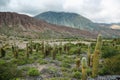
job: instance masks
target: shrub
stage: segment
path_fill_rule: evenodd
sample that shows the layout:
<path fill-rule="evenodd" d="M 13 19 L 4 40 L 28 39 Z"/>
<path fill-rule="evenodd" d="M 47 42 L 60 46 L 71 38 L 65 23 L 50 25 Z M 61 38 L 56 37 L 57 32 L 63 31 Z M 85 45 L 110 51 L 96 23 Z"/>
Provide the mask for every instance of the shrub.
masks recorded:
<path fill-rule="evenodd" d="M 48 62 L 44 60 L 41 59 L 37 62 L 40 64 L 47 64 Z"/>
<path fill-rule="evenodd" d="M 15 78 L 23 76 L 22 75 L 22 74 L 21 70 L 18 70 L 16 65 L 15 65 L 10 62 L 6 62 L 2 60 L 0 60 L 0 80 L 9 80 Z"/>
<path fill-rule="evenodd" d="M 13 59 L 10 61 L 14 64 L 21 65 L 27 64 L 28 62 L 28 60 L 26 59 Z"/>
<path fill-rule="evenodd" d="M 70 68 L 72 66 L 70 64 L 63 62 L 62 62 L 61 66 L 66 68 Z"/>
<path fill-rule="evenodd" d="M 31 76 L 39 76 L 40 73 L 39 72 L 36 68 L 30 68 L 28 71 L 28 75 Z"/>
<path fill-rule="evenodd" d="M 79 79 L 81 78 L 81 73 L 77 71 L 73 73 L 73 77 Z"/>
<path fill-rule="evenodd" d="M 61 71 L 65 72 L 69 72 L 70 70 L 70 69 L 63 67 L 61 67 Z"/>
<path fill-rule="evenodd" d="M 72 47 L 70 50 L 70 54 L 78 54 L 78 55 L 82 53 L 81 50 L 81 48 L 79 47 Z"/>
<path fill-rule="evenodd" d="M 103 74 L 116 75 L 120 75 L 120 55 L 115 55 L 117 56 L 114 56 L 110 58 L 105 59 L 105 62 L 103 64 L 104 66 L 101 72 Z"/>
<path fill-rule="evenodd" d="M 109 58 L 114 56 L 118 54 L 119 53 L 119 49 L 118 51 L 117 49 L 113 47 L 108 46 L 103 48 L 102 58 Z"/>

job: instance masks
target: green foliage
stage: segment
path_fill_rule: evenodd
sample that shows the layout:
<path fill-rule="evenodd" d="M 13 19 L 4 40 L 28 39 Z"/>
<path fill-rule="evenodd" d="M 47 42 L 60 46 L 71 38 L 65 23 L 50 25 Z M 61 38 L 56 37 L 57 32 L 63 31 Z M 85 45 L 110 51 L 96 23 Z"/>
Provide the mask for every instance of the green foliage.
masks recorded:
<path fill-rule="evenodd" d="M 48 80 L 72 80 L 70 78 L 66 78 L 58 77 L 53 77 L 55 78 L 45 79 Z"/>
<path fill-rule="evenodd" d="M 81 48 L 82 47 L 75 46 L 73 47 L 71 47 L 70 52 L 70 54 L 76 54 L 80 55 L 82 53 Z"/>
<path fill-rule="evenodd" d="M 109 58 L 106 58 L 104 64 L 103 62 L 103 67 L 101 73 L 101 74 L 105 75 L 105 74 L 109 75 L 107 74 L 112 75 L 120 75 L 120 54 Z"/>
<path fill-rule="evenodd" d="M 61 65 L 61 67 L 70 68 L 71 68 L 71 65 L 68 63 L 62 62 Z"/>
<path fill-rule="evenodd" d="M 63 59 L 63 57 L 59 55 L 55 57 L 57 58 L 56 59 L 60 61 L 64 60 Z"/>
<path fill-rule="evenodd" d="M 66 58 L 62 60 L 62 62 L 67 63 L 69 64 L 74 63 L 74 59 L 70 58 Z"/>
<path fill-rule="evenodd" d="M 40 64 L 46 64 L 49 63 L 45 60 L 41 59 L 37 62 Z"/>
<path fill-rule="evenodd" d="M 81 79 L 81 73 L 78 71 L 74 72 L 73 73 L 73 77 L 79 79 Z"/>
<path fill-rule="evenodd" d="M 109 58 L 114 56 L 118 54 L 119 54 L 120 51 L 115 48 L 110 46 L 105 46 L 107 47 L 103 47 L 102 52 L 102 58 Z"/>
<path fill-rule="evenodd" d="M 40 72 L 35 68 L 30 68 L 28 71 L 28 75 L 31 76 L 39 76 Z"/>
<path fill-rule="evenodd" d="M 22 65 L 33 63 L 33 59 L 29 59 L 24 58 L 20 59 L 12 59 L 11 61 L 13 64 Z"/>
<path fill-rule="evenodd" d="M 70 70 L 70 69 L 63 67 L 61 67 L 61 71 L 65 72 L 69 72 Z"/>
<path fill-rule="evenodd" d="M 19 70 L 18 70 L 16 65 L 9 62 L 6 62 L 2 60 L 0 60 L 0 80 L 8 80 L 22 76 L 22 72 Z"/>

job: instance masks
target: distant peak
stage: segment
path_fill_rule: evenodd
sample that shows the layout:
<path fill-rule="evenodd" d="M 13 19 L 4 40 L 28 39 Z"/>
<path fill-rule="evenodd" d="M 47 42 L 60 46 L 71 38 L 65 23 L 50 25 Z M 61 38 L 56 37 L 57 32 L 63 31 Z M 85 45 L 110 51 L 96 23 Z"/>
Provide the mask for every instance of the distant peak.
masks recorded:
<path fill-rule="evenodd" d="M 48 12 L 44 12 L 40 14 L 50 13 L 54 14 L 52 13 L 57 14 L 70 14 L 74 15 L 78 15 L 80 14 L 70 12 L 66 12 L 60 11 L 62 12 L 50 11 L 46 11 Z"/>

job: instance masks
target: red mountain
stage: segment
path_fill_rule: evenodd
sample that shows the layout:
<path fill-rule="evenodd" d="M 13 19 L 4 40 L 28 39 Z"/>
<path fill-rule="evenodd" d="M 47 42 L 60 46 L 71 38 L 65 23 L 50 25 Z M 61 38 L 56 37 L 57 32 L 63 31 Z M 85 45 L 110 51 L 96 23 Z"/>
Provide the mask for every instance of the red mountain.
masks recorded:
<path fill-rule="evenodd" d="M 88 38 L 89 37 L 91 38 L 96 37 L 96 33 L 94 33 L 87 31 L 76 29 L 64 26 L 60 26 L 51 24 L 44 21 L 35 19 L 32 17 L 22 14 L 7 12 L 0 12 L 0 33 L 3 34 L 10 36 L 16 36 L 25 37 L 40 38 L 57 38 L 66 37 L 64 38 L 73 37 L 84 37 Z"/>

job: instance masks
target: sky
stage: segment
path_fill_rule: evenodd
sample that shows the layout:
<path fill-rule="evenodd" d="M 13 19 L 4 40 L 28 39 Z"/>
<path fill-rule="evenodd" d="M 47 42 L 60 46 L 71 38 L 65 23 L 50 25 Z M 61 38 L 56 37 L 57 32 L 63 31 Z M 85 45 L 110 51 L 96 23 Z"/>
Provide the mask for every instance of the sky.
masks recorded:
<path fill-rule="evenodd" d="M 48 11 L 64 12 L 68 12 L 77 13 L 93 21 L 93 22 L 104 23 L 116 23 L 120 22 L 120 0 L 0 0 L 0 12 L 15 12 L 29 15 L 30 16 L 34 16 L 40 13 Z"/>

